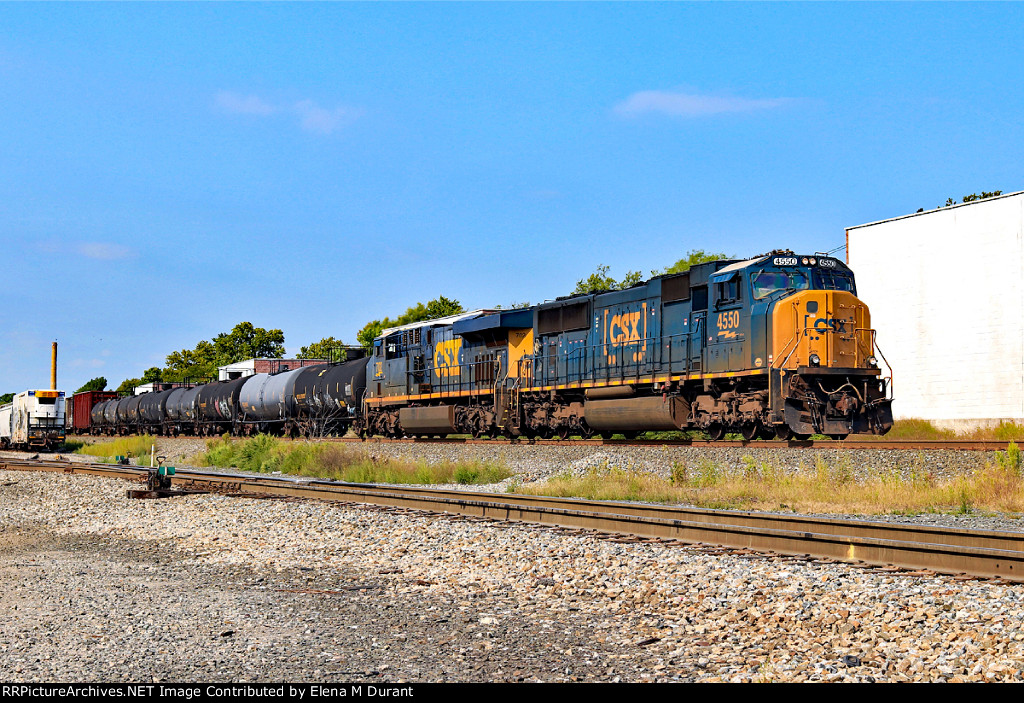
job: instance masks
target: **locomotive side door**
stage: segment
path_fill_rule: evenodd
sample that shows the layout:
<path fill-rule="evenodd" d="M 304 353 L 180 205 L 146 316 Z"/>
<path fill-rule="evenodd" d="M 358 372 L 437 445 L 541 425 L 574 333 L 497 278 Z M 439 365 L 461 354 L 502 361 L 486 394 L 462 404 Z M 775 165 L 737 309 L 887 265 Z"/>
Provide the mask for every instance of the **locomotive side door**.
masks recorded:
<path fill-rule="evenodd" d="M 743 291 L 745 278 L 740 271 L 732 271 L 728 273 L 715 275 L 711 279 L 712 306 L 708 316 L 707 333 L 708 342 L 705 359 L 705 372 L 716 373 L 746 369 L 749 362 L 744 356 L 749 338 L 750 312 L 745 308 Z"/>
<path fill-rule="evenodd" d="M 692 287 L 691 309 L 688 341 L 687 339 L 689 373 L 702 373 L 705 367 L 704 357 L 707 343 L 706 336 L 706 323 L 709 298 L 707 284 Z"/>

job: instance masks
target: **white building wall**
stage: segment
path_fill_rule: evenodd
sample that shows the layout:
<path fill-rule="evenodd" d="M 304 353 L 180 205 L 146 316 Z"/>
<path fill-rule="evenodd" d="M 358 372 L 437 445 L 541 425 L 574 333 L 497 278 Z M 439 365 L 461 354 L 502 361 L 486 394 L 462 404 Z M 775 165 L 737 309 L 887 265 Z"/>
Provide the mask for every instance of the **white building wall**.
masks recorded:
<path fill-rule="evenodd" d="M 870 308 L 879 348 L 893 368 L 895 418 L 927 418 L 940 426 L 961 429 L 997 424 L 1001 420 L 1024 422 L 1024 193 L 1016 193 L 847 229 L 848 263 L 856 275 L 859 296 Z"/>
<path fill-rule="evenodd" d="M 255 359 L 249 359 L 229 365 L 218 367 L 218 380 L 223 381 L 233 378 L 238 378 L 251 376 L 255 374 Z"/>

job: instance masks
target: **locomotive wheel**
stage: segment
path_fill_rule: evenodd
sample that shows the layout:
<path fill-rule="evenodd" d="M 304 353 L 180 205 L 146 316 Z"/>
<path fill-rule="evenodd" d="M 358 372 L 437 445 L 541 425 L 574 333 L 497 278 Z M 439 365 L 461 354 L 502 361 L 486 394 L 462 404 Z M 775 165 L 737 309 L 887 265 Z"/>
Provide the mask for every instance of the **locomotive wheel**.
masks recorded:
<path fill-rule="evenodd" d="M 776 435 L 776 429 L 771 426 L 766 426 L 762 424 L 758 433 L 758 437 L 763 440 L 770 440 L 775 439 Z"/>
<path fill-rule="evenodd" d="M 810 439 L 811 435 L 807 433 L 793 433 L 793 439 L 800 441 L 806 441 Z"/>
<path fill-rule="evenodd" d="M 760 423 L 746 423 L 741 426 L 741 434 L 744 439 L 748 441 L 751 441 L 758 437 L 760 433 Z"/>
<path fill-rule="evenodd" d="M 726 429 L 724 425 L 720 423 L 712 423 L 706 430 L 709 436 L 712 441 L 719 441 L 726 435 Z"/>
<path fill-rule="evenodd" d="M 830 434 L 829 437 L 834 440 L 840 441 L 845 439 L 849 435 L 845 434 L 838 433 L 836 434 Z"/>
<path fill-rule="evenodd" d="M 561 425 L 557 430 L 555 434 L 560 440 L 564 440 L 568 439 L 570 432 L 570 428 L 565 425 Z"/>
<path fill-rule="evenodd" d="M 613 433 L 609 431 L 603 431 L 599 433 L 602 439 L 605 440 L 611 440 L 613 436 L 614 433 Z"/>

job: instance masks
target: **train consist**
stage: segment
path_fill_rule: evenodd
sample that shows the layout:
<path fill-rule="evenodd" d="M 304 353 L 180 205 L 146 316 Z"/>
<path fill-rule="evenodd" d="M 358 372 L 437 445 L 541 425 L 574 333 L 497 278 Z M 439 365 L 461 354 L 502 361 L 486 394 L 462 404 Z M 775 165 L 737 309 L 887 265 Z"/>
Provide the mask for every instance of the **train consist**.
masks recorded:
<path fill-rule="evenodd" d="M 891 376 L 883 377 L 867 306 L 857 298 L 854 275 L 842 261 L 823 255 L 799 256 L 785 250 L 743 261 L 721 260 L 693 266 L 688 272 L 661 276 L 624 290 L 573 296 L 524 309 L 476 311 L 387 329 L 374 342 L 370 357 L 131 397 L 89 403 L 90 432 L 139 432 L 207 434 L 263 432 L 312 435 L 337 434 L 352 430 L 364 437 L 441 436 L 454 433 L 496 437 L 634 436 L 645 431 L 700 429 L 716 439 L 735 431 L 747 438 L 804 438 L 816 432 L 841 439 L 851 433 L 885 434 L 892 426 Z"/>

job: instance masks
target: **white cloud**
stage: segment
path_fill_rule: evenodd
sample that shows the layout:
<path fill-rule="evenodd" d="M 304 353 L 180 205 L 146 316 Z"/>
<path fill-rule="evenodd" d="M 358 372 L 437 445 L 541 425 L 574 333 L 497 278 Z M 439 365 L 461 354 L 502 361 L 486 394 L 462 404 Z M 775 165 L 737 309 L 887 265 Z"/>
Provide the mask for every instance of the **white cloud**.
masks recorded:
<path fill-rule="evenodd" d="M 254 95 L 244 96 L 228 91 L 220 91 L 216 97 L 216 104 L 224 111 L 235 114 L 244 114 L 265 116 L 270 115 L 277 111 L 277 108 Z"/>
<path fill-rule="evenodd" d="M 613 108 L 616 113 L 625 117 L 635 117 L 648 113 L 657 113 L 680 117 L 695 117 L 727 113 L 747 112 L 778 108 L 792 103 L 793 99 L 781 98 L 755 99 L 725 96 L 701 95 L 693 93 L 666 91 L 638 91 Z"/>
<path fill-rule="evenodd" d="M 133 249 L 119 245 L 99 242 L 93 242 L 91 243 L 84 243 L 77 245 L 76 249 L 79 254 L 89 258 L 103 260 L 112 260 L 128 258 L 136 254 Z"/>
<path fill-rule="evenodd" d="M 361 116 L 361 110 L 344 107 L 338 107 L 331 109 L 322 108 L 310 100 L 302 100 L 294 106 L 294 111 L 300 116 L 300 123 L 303 129 L 324 134 L 328 134 L 341 127 L 348 126 Z"/>
<path fill-rule="evenodd" d="M 255 95 L 242 95 L 228 91 L 221 91 L 216 96 L 215 101 L 218 108 L 225 113 L 266 117 L 279 114 L 288 114 L 296 116 L 302 129 L 321 134 L 329 134 L 354 122 L 363 115 L 363 110 L 346 106 L 338 106 L 331 108 L 322 107 L 312 100 L 304 99 L 289 106 L 272 104 Z"/>

